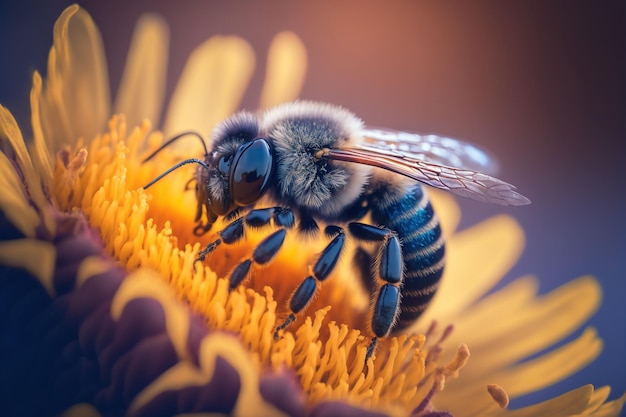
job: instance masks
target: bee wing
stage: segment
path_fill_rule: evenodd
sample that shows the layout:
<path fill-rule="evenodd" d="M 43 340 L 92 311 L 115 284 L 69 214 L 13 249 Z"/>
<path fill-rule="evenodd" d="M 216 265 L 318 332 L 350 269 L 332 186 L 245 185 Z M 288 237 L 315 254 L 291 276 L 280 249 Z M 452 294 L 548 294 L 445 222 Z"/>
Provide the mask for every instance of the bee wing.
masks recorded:
<path fill-rule="evenodd" d="M 492 175 L 496 174 L 498 170 L 498 164 L 495 158 L 488 152 L 472 144 L 455 139 L 430 134 L 423 135 L 386 129 L 367 127 L 361 131 L 365 145 L 389 151 L 394 151 L 409 156 L 414 159 L 432 162 L 442 165 L 459 168 L 464 168 L 481 172 Z"/>
<path fill-rule="evenodd" d="M 321 156 L 334 160 L 364 164 L 387 170 L 410 178 L 436 188 L 448 191 L 454 194 L 483 202 L 517 206 L 529 204 L 530 200 L 515 191 L 515 186 L 501 180 L 474 170 L 452 167 L 433 162 L 423 160 L 398 151 L 393 151 L 365 145 L 354 145 L 333 149 L 325 149 Z"/>

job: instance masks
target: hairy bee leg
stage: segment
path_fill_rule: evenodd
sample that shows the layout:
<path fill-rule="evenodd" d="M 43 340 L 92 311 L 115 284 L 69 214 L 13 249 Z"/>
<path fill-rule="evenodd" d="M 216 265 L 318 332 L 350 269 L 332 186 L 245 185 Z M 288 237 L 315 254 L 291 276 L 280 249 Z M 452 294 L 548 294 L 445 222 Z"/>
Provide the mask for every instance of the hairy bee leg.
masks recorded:
<path fill-rule="evenodd" d="M 255 249 L 252 257 L 255 263 L 260 264 L 265 264 L 272 260 L 281 248 L 286 236 L 286 229 L 281 228 L 264 239 Z"/>
<path fill-rule="evenodd" d="M 206 246 L 205 248 L 198 252 L 196 259 L 194 261 L 194 267 L 195 269 L 195 264 L 199 262 L 204 262 L 204 261 L 208 255 L 214 251 L 222 242 L 219 238 Z"/>
<path fill-rule="evenodd" d="M 388 336 L 399 314 L 400 288 L 403 277 L 403 264 L 401 244 L 397 235 L 394 231 L 383 227 L 377 227 L 363 223 L 353 222 L 348 225 L 350 233 L 359 240 L 381 242 L 379 248 L 378 255 L 374 261 L 374 271 L 379 287 L 373 309 L 371 323 L 371 327 L 375 337 L 372 338 L 368 347 L 365 362 L 373 355 L 378 342 L 378 338 Z"/>
<path fill-rule="evenodd" d="M 289 305 L 291 312 L 286 320 L 275 329 L 274 336 L 275 341 L 279 338 L 279 333 L 290 325 L 295 319 L 297 314 L 306 308 L 311 302 L 319 284 L 327 278 L 336 266 L 342 252 L 345 242 L 346 237 L 342 228 L 330 225 L 326 229 L 326 234 L 330 237 L 334 236 L 321 253 L 313 268 L 313 275 L 307 276 L 300 284 L 290 298 Z"/>
<path fill-rule="evenodd" d="M 367 348 L 366 354 L 364 368 L 367 364 L 367 360 L 372 356 L 376 349 L 378 344 L 378 338 L 375 336 L 370 339 L 370 342 Z"/>
<path fill-rule="evenodd" d="M 290 325 L 295 321 L 296 317 L 294 313 L 290 313 L 288 317 L 278 326 L 277 327 L 274 333 L 274 340 L 278 340 L 279 338 L 279 333 Z"/>
<path fill-rule="evenodd" d="M 252 259 L 247 259 L 243 261 L 234 269 L 229 278 L 229 290 L 233 290 L 243 282 L 247 277 L 252 263 L 262 265 L 271 261 L 276 255 L 281 248 L 286 236 L 286 229 L 281 228 L 264 239 L 255 249 L 252 256 Z"/>
<path fill-rule="evenodd" d="M 194 263 L 199 262 L 203 262 L 209 254 L 215 250 L 221 243 L 228 244 L 233 244 L 245 237 L 245 226 L 250 227 L 257 228 L 268 225 L 272 219 L 275 226 L 279 227 L 290 228 L 294 226 L 295 222 L 294 216 L 292 210 L 288 208 L 278 206 L 267 208 L 250 210 L 246 215 L 237 218 L 232 221 L 220 231 L 216 233 L 221 237 L 208 244 L 205 248 L 200 251 Z M 230 215 L 236 215 L 240 214 L 240 210 L 234 210 Z M 202 230 L 203 234 L 208 230 L 201 226 L 196 226 Z"/>
<path fill-rule="evenodd" d="M 271 261 L 281 248 L 286 235 L 286 229 L 293 227 L 295 223 L 294 215 L 291 209 L 278 206 L 269 208 L 253 209 L 241 217 L 241 209 L 236 209 L 229 214 L 227 218 L 237 217 L 221 230 L 216 233 L 221 237 L 206 246 L 198 255 L 194 263 L 201 262 L 221 244 L 233 244 L 244 238 L 246 227 L 259 228 L 269 225 L 271 221 L 279 229 L 264 239 L 255 249 L 251 259 L 242 260 L 229 276 L 229 290 L 233 290 L 247 278 L 253 263 L 262 265 Z"/>
<path fill-rule="evenodd" d="M 221 237 L 207 245 L 204 249 L 200 251 L 194 263 L 199 262 L 203 262 L 209 254 L 215 250 L 221 243 L 230 244 L 237 242 L 244 236 L 243 218 L 240 217 L 229 224 L 218 233 Z"/>
<path fill-rule="evenodd" d="M 258 228 L 268 225 L 272 219 L 274 225 L 281 228 L 265 238 L 257 247 L 253 253 L 252 260 L 248 259 L 241 262 L 230 275 L 229 282 L 229 290 L 233 290 L 242 282 L 247 278 L 252 263 L 261 264 L 265 264 L 271 261 L 281 248 L 286 235 L 286 228 L 291 228 L 295 223 L 295 219 L 292 210 L 288 208 L 278 206 L 269 208 L 257 209 L 252 210 L 242 217 L 244 224 L 249 227 Z M 242 229 L 242 235 L 238 240 L 243 236 L 243 226 Z"/>

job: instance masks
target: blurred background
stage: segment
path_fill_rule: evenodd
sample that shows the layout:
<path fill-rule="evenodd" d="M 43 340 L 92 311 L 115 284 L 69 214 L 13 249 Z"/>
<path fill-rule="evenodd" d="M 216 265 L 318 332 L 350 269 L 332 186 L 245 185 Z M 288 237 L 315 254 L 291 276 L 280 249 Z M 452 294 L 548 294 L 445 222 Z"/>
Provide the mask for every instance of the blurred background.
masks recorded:
<path fill-rule="evenodd" d="M 513 183 L 534 202 L 528 207 L 506 208 L 462 200 L 463 228 L 499 213 L 510 213 L 523 225 L 528 241 L 521 259 L 502 284 L 527 273 L 539 276 L 542 294 L 584 273 L 596 276 L 605 290 L 601 308 L 590 321 L 606 343 L 602 355 L 590 366 L 549 389 L 513 401 L 512 407 L 534 403 L 588 383 L 613 386 L 612 399 L 626 391 L 626 304 L 623 297 L 626 292 L 626 191 L 624 165 L 626 130 L 626 6 L 624 1 L 430 2 L 398 1 L 293 2 L 141 1 L 86 1 L 79 2 L 89 11 L 101 31 L 107 55 L 112 88 L 116 91 L 135 22 L 142 13 L 152 10 L 164 16 L 172 33 L 167 93 L 169 97 L 192 49 L 213 34 L 237 34 L 250 41 L 257 54 L 257 69 L 242 106 L 253 110 L 257 105 L 264 75 L 265 55 L 270 41 L 277 32 L 290 29 L 301 37 L 308 50 L 309 68 L 301 97 L 344 105 L 371 125 L 461 138 L 491 150 L 502 166 L 498 177 Z M 45 72 L 54 21 L 70 1 L 3 0 L 0 5 L 0 102 L 12 110 L 24 127 L 29 119 L 28 95 L 33 69 Z"/>

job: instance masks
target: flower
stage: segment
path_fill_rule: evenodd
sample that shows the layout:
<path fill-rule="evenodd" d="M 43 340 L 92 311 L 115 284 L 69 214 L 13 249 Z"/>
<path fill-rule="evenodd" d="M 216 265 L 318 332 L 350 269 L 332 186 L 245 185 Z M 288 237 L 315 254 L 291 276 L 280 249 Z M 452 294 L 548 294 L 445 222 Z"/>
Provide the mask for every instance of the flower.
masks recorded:
<path fill-rule="evenodd" d="M 367 297 L 351 279 L 347 265 L 342 265 L 303 316 L 276 342 L 272 336 L 288 295 L 307 274 L 310 255 L 323 247 L 314 238 L 304 243 L 289 235 L 284 249 L 269 267 L 257 270 L 251 281 L 229 293 L 224 276 L 264 235 L 252 232 L 244 244 L 232 248 L 222 244 L 201 267 L 194 263 L 198 251 L 212 236 L 194 237 L 195 196 L 184 192 L 190 172 L 177 172 L 147 191 L 141 186 L 195 149 L 170 149 L 144 165 L 140 161 L 165 138 L 180 130 L 206 131 L 236 109 L 255 62 L 250 46 L 238 37 L 212 38 L 193 52 L 169 106 L 162 133 L 152 130 L 162 107 L 168 32 L 159 17 L 147 16 L 139 22 L 112 117 L 105 60 L 97 30 L 86 11 L 72 5 L 56 23 L 46 83 L 35 73 L 31 95 L 33 140 L 27 144 L 10 112 L 0 106 L 1 238 L 0 242 L 3 354 L 0 400 L 9 415 L 94 414 L 166 415 L 202 411 L 238 415 L 418 415 L 422 416 L 467 415 L 533 415 L 618 414 L 626 398 L 605 402 L 610 390 L 584 387 L 535 406 L 510 412 L 502 409 L 510 397 L 535 391 L 574 372 L 599 354 L 601 342 L 590 328 L 578 340 L 523 364 L 516 363 L 568 335 L 593 313 L 601 298 L 597 282 L 591 277 L 581 278 L 539 299 L 534 278 L 523 278 L 479 300 L 518 258 L 524 235 L 514 220 L 502 215 L 455 234 L 460 212 L 451 198 L 434 192 L 433 199 L 448 239 L 448 268 L 438 295 L 420 323 L 453 323 L 455 327 L 431 326 L 424 336 L 415 332 L 384 339 L 364 372 Z M 304 74 L 305 52 L 295 34 L 283 33 L 276 37 L 269 53 L 267 74 L 260 107 L 264 108 L 296 97 Z M 530 335 L 523 330 L 541 325 L 546 331 Z M 472 286 L 465 285 L 466 271 L 472 271 Z"/>

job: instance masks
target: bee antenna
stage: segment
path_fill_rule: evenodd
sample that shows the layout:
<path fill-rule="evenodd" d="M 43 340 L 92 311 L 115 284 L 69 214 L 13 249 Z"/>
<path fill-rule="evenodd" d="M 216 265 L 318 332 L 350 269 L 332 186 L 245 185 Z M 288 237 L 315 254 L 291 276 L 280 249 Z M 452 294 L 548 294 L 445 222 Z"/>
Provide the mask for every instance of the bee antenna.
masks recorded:
<path fill-rule="evenodd" d="M 206 169 L 210 169 L 210 167 L 203 161 L 199 159 L 195 158 L 191 158 L 182 161 L 176 164 L 165 171 L 151 181 L 143 187 L 144 190 L 147 189 L 161 179 L 170 173 L 179 168 L 183 166 L 191 163 L 195 163 L 200 165 Z"/>
<path fill-rule="evenodd" d="M 142 161 L 143 164 L 151 159 L 164 149 L 179 139 L 183 137 L 191 135 L 197 137 L 201 142 L 205 152 L 205 157 L 209 152 L 206 143 L 203 137 L 198 133 L 194 131 L 186 131 L 188 132 L 183 132 L 173 137 L 167 141 Z"/>

